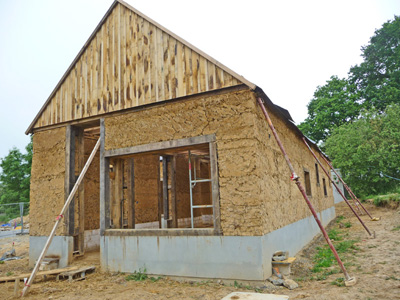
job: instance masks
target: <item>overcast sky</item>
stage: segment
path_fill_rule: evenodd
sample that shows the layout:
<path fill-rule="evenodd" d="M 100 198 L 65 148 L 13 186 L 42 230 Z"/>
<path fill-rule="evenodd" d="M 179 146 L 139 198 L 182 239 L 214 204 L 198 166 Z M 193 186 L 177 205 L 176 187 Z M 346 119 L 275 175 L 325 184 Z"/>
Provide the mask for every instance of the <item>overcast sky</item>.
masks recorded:
<path fill-rule="evenodd" d="M 350 66 L 360 63 L 361 46 L 366 45 L 376 29 L 395 15 L 400 15 L 400 0 L 393 0 L 279 1 L 266 1 L 204 0 L 198 1 L 176 0 L 161 1 L 151 0 L 128 0 L 129 4 L 263 89 L 273 102 L 289 110 L 296 123 L 303 121 L 307 115 L 307 105 L 318 85 L 323 85 L 331 75 L 346 76 Z M 73 0 L 65 1 L 43 0 L 0 0 L 0 159 L 14 146 L 23 150 L 30 138 L 23 134 L 58 82 L 112 3 L 112 0 Z"/>

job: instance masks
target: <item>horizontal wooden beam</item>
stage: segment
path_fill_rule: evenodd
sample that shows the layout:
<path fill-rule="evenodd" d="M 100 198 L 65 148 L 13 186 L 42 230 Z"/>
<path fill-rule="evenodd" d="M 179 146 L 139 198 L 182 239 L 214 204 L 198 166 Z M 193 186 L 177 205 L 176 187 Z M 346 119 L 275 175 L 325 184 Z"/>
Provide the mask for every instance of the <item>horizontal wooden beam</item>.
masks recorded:
<path fill-rule="evenodd" d="M 207 135 L 175 140 L 154 143 L 129 147 L 110 150 L 105 151 L 105 157 L 109 157 L 127 155 L 136 154 L 145 152 L 149 152 L 159 150 L 183 147 L 195 145 L 204 144 L 217 141 L 216 140 L 215 134 L 210 134 L 212 135 Z"/>
<path fill-rule="evenodd" d="M 218 235 L 214 229 L 183 229 L 184 228 L 178 229 L 174 229 L 169 229 L 109 229 L 105 231 L 105 236 L 211 236 Z"/>

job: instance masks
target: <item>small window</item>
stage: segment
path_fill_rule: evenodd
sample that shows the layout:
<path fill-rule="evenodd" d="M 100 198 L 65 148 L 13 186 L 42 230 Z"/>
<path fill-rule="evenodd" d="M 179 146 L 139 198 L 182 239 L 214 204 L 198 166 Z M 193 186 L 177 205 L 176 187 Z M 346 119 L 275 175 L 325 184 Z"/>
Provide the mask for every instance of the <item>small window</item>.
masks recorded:
<path fill-rule="evenodd" d="M 311 196 L 311 189 L 310 172 L 308 171 L 304 171 L 305 188 L 307 196 Z"/>
<path fill-rule="evenodd" d="M 319 164 L 315 163 L 316 178 L 317 187 L 318 185 L 319 187 L 320 183 L 319 172 L 318 165 Z"/>
<path fill-rule="evenodd" d="M 327 191 L 326 183 L 325 178 L 321 179 L 323 180 L 323 184 L 324 196 L 327 197 L 328 196 Z"/>

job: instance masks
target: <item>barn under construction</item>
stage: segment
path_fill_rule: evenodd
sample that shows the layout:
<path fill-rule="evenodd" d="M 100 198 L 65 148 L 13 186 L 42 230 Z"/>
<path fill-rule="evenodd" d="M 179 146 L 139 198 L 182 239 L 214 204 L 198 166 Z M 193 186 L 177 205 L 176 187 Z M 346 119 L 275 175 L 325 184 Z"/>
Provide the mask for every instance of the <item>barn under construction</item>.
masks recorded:
<path fill-rule="evenodd" d="M 334 199 L 329 180 L 319 169 L 313 157 L 302 140 L 303 136 L 292 120 L 288 111 L 273 104 L 261 89 L 122 1 L 116 0 L 112 5 L 57 85 L 27 130 L 26 134 L 33 134 L 33 154 L 31 186 L 30 266 L 36 262 L 57 217 L 62 219 L 47 255 L 59 257 L 61 267 L 68 265 L 76 255 L 84 255 L 85 251 L 100 249 L 102 267 L 109 271 L 131 272 L 145 268 L 149 274 L 189 277 L 252 280 L 263 280 L 271 275 L 271 257 L 276 250 L 286 250 L 293 256 L 318 233 L 318 228 L 301 195 L 292 181 L 285 161 L 257 102 L 261 98 L 314 207 L 325 226 L 335 217 Z M 100 146 L 66 214 L 58 215 L 99 138 Z M 320 150 L 312 144 L 315 153 Z"/>

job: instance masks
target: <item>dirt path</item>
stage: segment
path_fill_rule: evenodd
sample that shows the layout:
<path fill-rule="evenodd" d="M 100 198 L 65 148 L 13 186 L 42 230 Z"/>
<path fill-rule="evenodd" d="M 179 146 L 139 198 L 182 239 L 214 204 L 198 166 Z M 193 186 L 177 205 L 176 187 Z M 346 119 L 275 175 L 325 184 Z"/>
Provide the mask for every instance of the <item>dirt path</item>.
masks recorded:
<path fill-rule="evenodd" d="M 321 240 L 317 240 L 304 251 L 298 254 L 291 278 L 297 280 L 300 286 L 294 290 L 290 291 L 282 287 L 276 287 L 268 284 L 263 288 L 262 292 L 289 295 L 290 299 L 347 300 L 360 299 L 364 300 L 373 299 L 400 299 L 400 209 L 376 208 L 371 205 L 366 206 L 374 216 L 379 216 L 383 218 L 377 222 L 371 222 L 367 216 L 362 217 L 370 229 L 375 231 L 376 239 L 370 239 L 356 219 L 351 215 L 351 211 L 342 203 L 337 208 L 337 215 L 344 215 L 348 228 L 340 228 L 339 223 L 334 222 L 333 226 L 342 231 L 346 235 L 346 239 L 357 240 L 355 254 L 350 253 L 345 257 L 346 266 L 350 275 L 357 277 L 357 285 L 348 288 L 331 284 L 337 278 L 343 277 L 340 273 L 330 275 L 315 281 L 317 275 L 311 271 L 313 265 L 312 261 L 316 246 L 325 244 Z M 112 300 L 123 299 L 190 299 L 219 300 L 233 291 L 249 291 L 246 286 L 236 287 L 210 282 L 190 282 L 180 283 L 166 278 L 153 282 L 149 280 L 138 282 L 125 280 L 126 275 L 101 273 L 98 261 L 98 253 L 88 253 L 83 260 L 75 260 L 74 264 L 86 265 L 95 264 L 98 270 L 93 274 L 88 275 L 86 280 L 69 283 L 65 281 L 57 282 L 53 279 L 34 284 L 27 299 L 80 299 L 91 300 L 108 299 Z M 0 265 L 0 276 L 4 276 L 8 272 L 21 273 L 29 270 L 27 264 L 28 237 L 14 237 L 17 254 L 26 256 L 23 260 L 6 262 Z M 14 283 L 0 283 L 0 299 L 13 299 Z M 0 239 L 0 253 L 4 252 L 13 242 L 9 239 Z"/>

